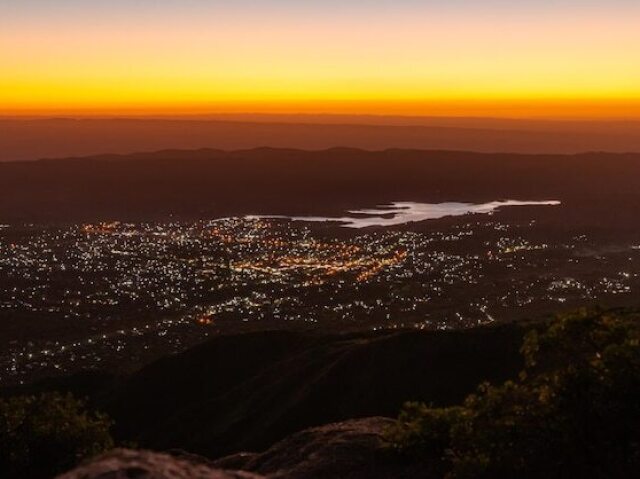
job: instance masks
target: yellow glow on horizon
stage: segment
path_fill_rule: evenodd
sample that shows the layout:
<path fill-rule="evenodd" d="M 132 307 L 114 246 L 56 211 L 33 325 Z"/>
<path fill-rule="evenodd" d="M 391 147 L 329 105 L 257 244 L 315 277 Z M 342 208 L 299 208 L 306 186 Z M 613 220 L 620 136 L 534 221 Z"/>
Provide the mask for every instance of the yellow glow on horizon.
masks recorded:
<path fill-rule="evenodd" d="M 474 17 L 397 19 L 375 18 L 355 23 L 308 19 L 304 22 L 244 20 L 241 25 L 220 23 L 213 28 L 207 19 L 193 23 L 121 25 L 119 30 L 110 25 L 83 25 L 64 30 L 55 25 L 0 30 L 0 44 L 18 47 L 0 49 L 0 115 L 63 114 L 101 115 L 106 114 L 289 113 L 408 114 L 413 115 L 553 117 L 640 117 L 640 30 L 637 19 L 589 15 L 578 19 L 554 18 L 500 20 Z"/>

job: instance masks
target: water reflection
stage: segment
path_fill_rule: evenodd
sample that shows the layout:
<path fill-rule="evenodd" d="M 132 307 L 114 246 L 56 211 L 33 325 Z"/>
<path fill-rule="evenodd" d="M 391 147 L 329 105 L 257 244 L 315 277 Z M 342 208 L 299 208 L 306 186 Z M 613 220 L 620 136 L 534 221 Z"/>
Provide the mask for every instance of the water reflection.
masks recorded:
<path fill-rule="evenodd" d="M 382 205 L 375 208 L 347 211 L 351 214 L 356 216 L 330 217 L 306 216 L 250 216 L 246 218 L 277 218 L 290 219 L 294 221 L 317 222 L 336 222 L 347 228 L 363 228 L 375 226 L 393 226 L 433 219 L 437 219 L 449 216 L 459 216 L 469 214 L 490 214 L 502 207 L 519 206 L 555 206 L 560 205 L 561 201 L 529 201 L 508 200 L 504 201 L 495 201 L 481 204 L 450 202 L 434 204 L 410 202 L 394 202 L 389 205 Z"/>

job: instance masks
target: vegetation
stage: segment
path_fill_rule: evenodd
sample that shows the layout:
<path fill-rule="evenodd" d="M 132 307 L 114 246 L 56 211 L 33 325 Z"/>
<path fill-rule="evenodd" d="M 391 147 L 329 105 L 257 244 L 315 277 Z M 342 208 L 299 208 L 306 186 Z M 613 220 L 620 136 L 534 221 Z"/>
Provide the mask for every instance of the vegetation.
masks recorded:
<path fill-rule="evenodd" d="M 80 461 L 112 447 L 113 442 L 109 432 L 111 422 L 106 416 L 96 413 L 89 413 L 82 402 L 68 394 L 47 393 L 37 396 L 24 396 L 0 399 L 0 477 L 5 479 L 20 478 L 45 478 L 73 467 Z"/>
<path fill-rule="evenodd" d="M 518 380 L 495 386 L 484 384 L 459 407 L 433 408 L 417 403 L 406 404 L 401 412 L 398 425 L 388 433 L 391 444 L 399 451 L 429 464 L 437 476 L 451 478 L 490 478 L 494 479 L 579 477 L 610 478 L 634 477 L 640 467 L 640 314 L 631 311 L 583 311 L 559 317 L 553 323 L 527 334 L 521 351 L 525 360 L 525 367 Z"/>

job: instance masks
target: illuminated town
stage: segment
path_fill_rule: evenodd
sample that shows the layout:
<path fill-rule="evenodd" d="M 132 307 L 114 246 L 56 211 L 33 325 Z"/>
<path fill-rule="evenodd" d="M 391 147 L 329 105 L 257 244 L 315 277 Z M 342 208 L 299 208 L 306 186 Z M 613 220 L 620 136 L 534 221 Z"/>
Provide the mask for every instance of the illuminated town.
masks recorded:
<path fill-rule="evenodd" d="M 322 225 L 278 219 L 235 218 L 189 223 L 137 224 L 105 223 L 49 227 L 4 225 L 0 230 L 0 321 L 4 331 L 23 330 L 22 334 L 4 334 L 0 356 L 0 383 L 13 384 L 52 375 L 125 364 L 133 367 L 164 354 L 181 351 L 215 334 L 269 329 L 316 328 L 343 332 L 351 329 L 416 328 L 431 330 L 465 328 L 487 323 L 539 317 L 555 311 L 590 304 L 622 304 L 640 289 L 640 249 L 637 244 L 606 244 L 585 235 L 544 235 L 534 222 L 508 223 L 489 217 L 469 215 L 432 229 L 407 226 L 391 229 L 348 230 L 335 225 Z"/>

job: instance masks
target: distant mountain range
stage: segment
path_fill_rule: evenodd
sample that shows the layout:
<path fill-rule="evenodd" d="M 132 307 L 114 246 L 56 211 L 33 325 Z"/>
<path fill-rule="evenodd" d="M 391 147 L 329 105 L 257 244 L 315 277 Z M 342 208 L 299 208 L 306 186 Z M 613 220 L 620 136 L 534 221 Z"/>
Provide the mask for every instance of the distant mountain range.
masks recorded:
<path fill-rule="evenodd" d="M 525 200 L 559 200 L 563 205 L 551 208 L 522 208 L 499 211 L 505 218 L 520 214 L 560 227 L 584 226 L 634 229 L 637 224 L 636 212 L 640 210 L 640 153 L 595 153 L 576 155 L 542 155 L 488 154 L 447 151 L 400 150 L 370 151 L 342 148 L 319 151 L 261 148 L 228 152 L 217 150 L 173 150 L 125 155 L 105 155 L 82 158 L 0 163 L 0 223 L 123 220 L 207 219 L 248 214 L 319 215 L 335 216 L 355 208 L 367 208 L 394 201 L 410 201 L 430 203 L 449 201 L 482 202 L 506 199 Z"/>
<path fill-rule="evenodd" d="M 217 148 L 227 150 L 247 149 L 261 147 L 294 148 L 315 150 L 336 147 L 350 147 L 374 150 L 393 148 L 461 150 L 485 152 L 542 153 L 578 153 L 594 151 L 625 152 L 633 151 L 640 152 L 640 121 L 561 121 L 466 118 L 440 118 L 312 115 L 220 115 L 209 117 L 146 119 L 0 119 L 0 161 L 14 161 L 61 157 L 169 149 Z"/>

